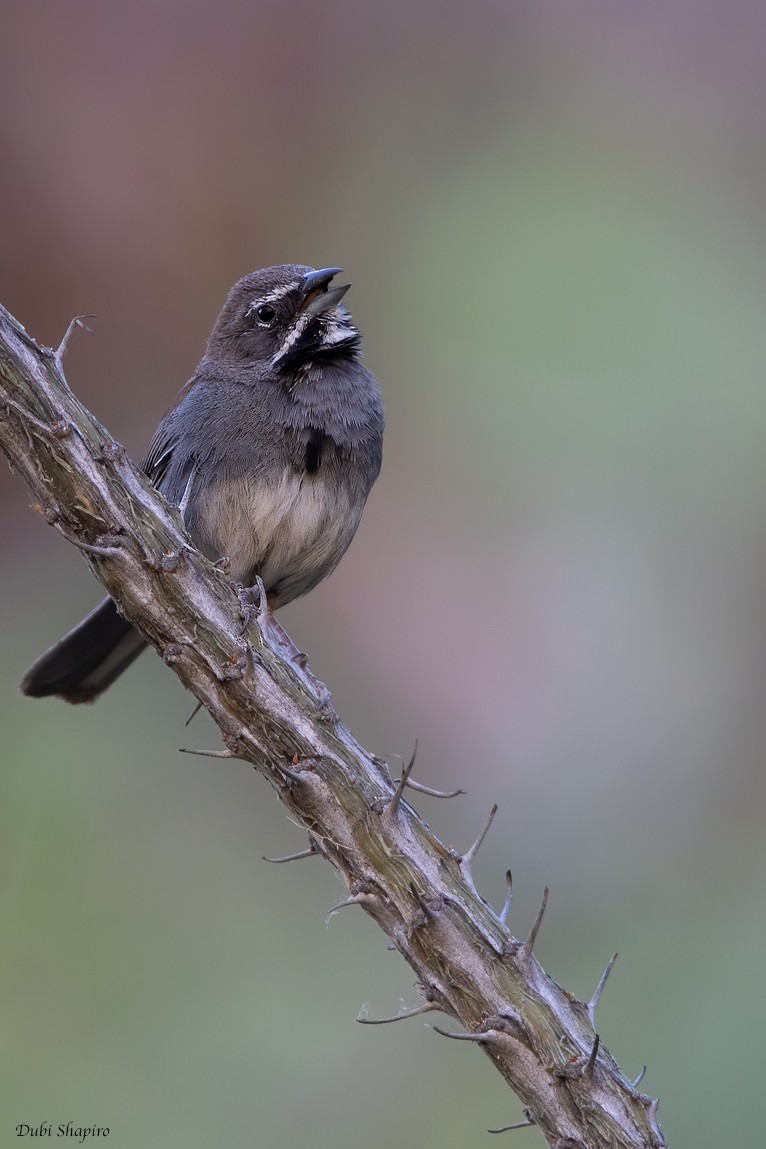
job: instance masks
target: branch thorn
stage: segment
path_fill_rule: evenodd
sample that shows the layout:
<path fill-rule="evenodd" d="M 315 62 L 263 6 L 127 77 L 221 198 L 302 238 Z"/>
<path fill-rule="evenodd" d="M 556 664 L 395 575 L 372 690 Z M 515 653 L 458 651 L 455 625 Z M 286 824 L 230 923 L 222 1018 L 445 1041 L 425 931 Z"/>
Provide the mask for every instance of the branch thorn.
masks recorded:
<path fill-rule="evenodd" d="M 89 554 L 104 558 L 117 556 L 121 554 L 120 547 L 112 544 L 93 545 L 85 542 L 69 532 L 63 527 L 57 517 L 51 520 L 51 524 L 64 538 L 78 549 Z M 113 538 L 116 536 L 106 536 Z"/>
<path fill-rule="evenodd" d="M 220 759 L 233 759 L 238 757 L 229 747 L 220 750 L 211 750 L 191 748 L 179 748 L 179 752 L 192 755 Z"/>
<path fill-rule="evenodd" d="M 441 1009 L 436 1002 L 427 1002 L 419 1007 L 404 1011 L 396 1015 L 382 1018 L 370 1018 L 360 1015 L 355 1019 L 359 1024 L 370 1025 L 375 1025 L 386 1024 L 407 1019 L 436 1010 Z"/>
<path fill-rule="evenodd" d="M 363 903 L 369 895 L 363 893 L 359 893 L 341 901 L 335 905 L 329 910 L 327 915 L 326 924 L 329 925 L 329 921 L 332 916 L 342 908 Z"/>
<path fill-rule="evenodd" d="M 483 827 L 474 843 L 466 853 L 462 856 L 460 864 L 462 869 L 469 873 L 473 862 L 491 826 L 498 809 L 498 805 L 494 804 Z"/>
<path fill-rule="evenodd" d="M 304 775 L 305 771 L 299 771 L 293 770 L 282 764 L 278 764 L 277 768 L 282 774 L 296 782 L 300 782 L 301 783 L 305 781 Z"/>
<path fill-rule="evenodd" d="M 409 888 L 418 905 L 419 909 L 408 929 L 410 935 L 416 930 L 421 928 L 427 924 L 428 920 L 433 918 L 435 911 L 418 889 L 412 880 L 409 884 Z"/>
<path fill-rule="evenodd" d="M 635 1080 L 631 1083 L 631 1087 L 635 1090 L 644 1078 L 647 1072 L 647 1067 L 648 1066 L 644 1065 L 641 1071 Z"/>
<path fill-rule="evenodd" d="M 589 1057 L 583 1069 L 583 1076 L 592 1073 L 595 1066 L 600 1044 L 600 1036 L 596 1034 L 592 1049 Z"/>
<path fill-rule="evenodd" d="M 261 856 L 263 860 L 273 864 L 280 864 L 317 855 L 321 853 L 315 844 L 314 840 L 310 838 L 310 844 L 308 848 L 288 855 L 274 858 L 265 856 Z"/>
<path fill-rule="evenodd" d="M 502 1127 L 494 1129 L 491 1128 L 487 1131 L 492 1134 L 500 1134 L 505 1132 L 534 1126 L 536 1122 L 530 1118 L 525 1119 L 525 1120 L 506 1125 Z"/>
<path fill-rule="evenodd" d="M 415 763 L 418 749 L 418 741 L 416 738 L 412 755 L 407 765 L 403 770 L 400 781 L 393 796 L 384 808 L 384 813 L 391 815 L 395 814 L 402 797 L 410 775 Z"/>
<path fill-rule="evenodd" d="M 450 791 L 442 791 L 428 786 L 408 778 L 406 785 L 409 788 L 430 796 L 442 799 L 450 799 L 461 795 L 465 795 L 467 792 L 460 788 Z"/>
<path fill-rule="evenodd" d="M 73 332 L 77 327 L 87 332 L 92 333 L 93 329 L 84 322 L 87 319 L 95 319 L 96 315 L 88 314 L 74 317 L 71 321 L 64 336 L 54 354 L 54 360 L 63 378 L 64 375 L 63 368 L 63 359 L 68 347 L 69 342 Z"/>
<path fill-rule="evenodd" d="M 509 868 L 506 872 L 506 895 L 503 907 L 499 915 L 500 922 L 507 927 L 513 898 L 512 881 L 512 873 Z"/>
<path fill-rule="evenodd" d="M 435 1025 L 430 1027 L 437 1033 L 445 1037 L 455 1040 L 460 1040 L 473 1042 L 481 1044 L 486 1043 L 492 1040 L 492 1036 L 491 1032 L 472 1033 L 464 1032 L 450 1032 Z"/>
<path fill-rule="evenodd" d="M 191 712 L 184 725 L 188 727 L 199 712 L 203 708 L 203 703 L 198 700 L 195 706 Z"/>
<path fill-rule="evenodd" d="M 617 959 L 618 954 L 614 953 L 607 964 L 589 1002 L 587 1003 L 586 1008 L 588 1019 L 595 1030 L 595 1012 L 600 1000 L 608 978 Z"/>
<path fill-rule="evenodd" d="M 522 946 L 520 953 L 524 958 L 528 959 L 531 957 L 536 939 L 541 925 L 548 901 L 549 889 L 545 886 L 541 904 L 536 917 L 529 934 Z"/>

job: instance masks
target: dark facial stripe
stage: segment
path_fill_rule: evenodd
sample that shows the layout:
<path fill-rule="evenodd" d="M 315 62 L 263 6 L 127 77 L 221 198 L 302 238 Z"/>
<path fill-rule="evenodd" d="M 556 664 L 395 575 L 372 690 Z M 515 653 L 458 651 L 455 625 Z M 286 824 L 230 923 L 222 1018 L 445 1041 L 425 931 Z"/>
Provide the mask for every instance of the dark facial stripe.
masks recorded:
<path fill-rule="evenodd" d="M 333 342 L 326 342 L 327 324 L 323 317 L 318 317 L 309 323 L 293 345 L 288 348 L 280 362 L 280 366 L 294 368 L 312 360 L 353 357 L 360 344 L 361 340 L 359 331 L 348 325 L 347 332 L 342 339 L 335 338 Z"/>

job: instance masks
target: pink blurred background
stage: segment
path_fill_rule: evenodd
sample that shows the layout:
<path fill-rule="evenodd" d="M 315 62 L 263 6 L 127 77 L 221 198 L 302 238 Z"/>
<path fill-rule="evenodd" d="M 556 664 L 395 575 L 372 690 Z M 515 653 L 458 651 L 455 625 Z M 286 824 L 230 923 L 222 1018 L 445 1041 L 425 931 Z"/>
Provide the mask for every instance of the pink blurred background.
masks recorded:
<path fill-rule="evenodd" d="M 766 469 L 766 274 L 766 11 L 749 2 L 475 4 L 138 0 L 124 4 L 5 0 L 0 35 L 2 249 L 0 299 L 40 341 L 56 345 L 74 313 L 97 312 L 93 335 L 76 334 L 66 361 L 70 385 L 135 458 L 196 362 L 229 285 L 250 269 L 279 261 L 342 266 L 353 283 L 348 299 L 386 398 L 388 421 L 384 468 L 353 547 L 331 579 L 281 616 L 357 737 L 393 763 L 419 739 L 420 780 L 469 792 L 455 803 L 415 803 L 444 841 L 467 847 L 495 800 L 501 809 L 477 864 L 480 891 L 499 906 L 508 864 L 515 874 L 514 933 L 526 933 L 545 884 L 552 890 L 539 956 L 559 982 L 587 997 L 613 949 L 621 952 L 598 1018 L 601 1036 L 628 1074 L 647 1073 L 671 1145 L 758 1144 L 764 956 Z M 15 687 L 28 662 L 97 600 L 99 589 L 78 557 L 29 510 L 26 490 L 3 469 L 0 819 L 2 1138 L 21 1121 L 109 1125 L 115 1146 L 438 1144 L 456 1148 L 521 1115 L 519 1105 L 476 1051 L 440 1039 L 418 1021 L 376 1032 L 352 1024 L 361 1005 L 381 1015 L 417 1001 L 410 972 L 360 912 L 324 921 L 340 890 L 330 870 L 314 860 L 275 870 L 259 859 L 301 848 L 303 838 L 248 767 L 178 756 L 178 746 L 218 743 L 206 717 L 183 729 L 191 703 L 173 676 L 149 654 L 94 709 L 25 701 Z"/>

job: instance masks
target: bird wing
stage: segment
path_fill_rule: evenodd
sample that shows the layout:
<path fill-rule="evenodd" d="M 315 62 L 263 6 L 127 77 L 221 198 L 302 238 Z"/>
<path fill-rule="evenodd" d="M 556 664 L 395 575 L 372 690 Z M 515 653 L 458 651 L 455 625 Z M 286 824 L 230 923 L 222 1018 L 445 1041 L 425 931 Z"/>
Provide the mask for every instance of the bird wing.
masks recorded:
<path fill-rule="evenodd" d="M 162 490 L 163 484 L 172 460 L 173 452 L 178 443 L 178 434 L 175 417 L 187 396 L 199 380 L 196 372 L 182 388 L 173 405 L 166 413 L 156 430 L 141 464 L 141 468 L 155 486 Z"/>
<path fill-rule="evenodd" d="M 168 501 L 180 508 L 182 519 L 186 520 L 186 512 L 198 468 L 198 460 L 179 440 L 178 422 L 173 416 L 178 412 L 176 406 L 160 424 L 153 437 L 141 466 L 153 485 L 159 489 Z M 176 457 L 175 452 L 180 448 L 180 457 Z"/>
<path fill-rule="evenodd" d="M 161 489 L 163 480 L 167 473 L 176 443 L 176 439 L 167 426 L 167 422 L 163 421 L 157 429 L 141 464 L 141 468 L 155 486 Z"/>

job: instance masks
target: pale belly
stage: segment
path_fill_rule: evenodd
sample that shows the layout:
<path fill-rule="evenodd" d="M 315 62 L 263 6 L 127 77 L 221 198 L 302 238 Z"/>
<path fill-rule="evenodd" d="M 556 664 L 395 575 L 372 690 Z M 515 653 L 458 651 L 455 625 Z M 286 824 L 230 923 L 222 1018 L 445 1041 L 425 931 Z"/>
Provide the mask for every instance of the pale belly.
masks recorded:
<path fill-rule="evenodd" d="M 210 558 L 229 557 L 233 580 L 250 586 L 258 575 L 279 606 L 308 591 L 334 569 L 353 538 L 364 506 L 353 507 L 346 488 L 324 482 L 321 471 L 312 475 L 285 470 L 279 484 L 266 485 L 252 478 L 217 483 L 199 496 L 189 526 L 196 543 Z"/>

